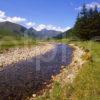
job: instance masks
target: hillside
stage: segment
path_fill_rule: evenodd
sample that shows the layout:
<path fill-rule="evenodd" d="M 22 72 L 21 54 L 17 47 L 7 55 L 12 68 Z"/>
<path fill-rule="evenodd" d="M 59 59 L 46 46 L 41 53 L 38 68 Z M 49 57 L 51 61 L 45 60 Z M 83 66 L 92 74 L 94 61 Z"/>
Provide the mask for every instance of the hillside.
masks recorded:
<path fill-rule="evenodd" d="M 30 28 L 28 29 L 21 25 L 6 21 L 4 22 L 0 22 L 0 49 L 5 48 L 14 47 L 12 46 L 20 45 L 33 44 L 37 41 L 35 40 L 46 39 L 51 38 L 55 36 L 56 36 L 61 33 L 61 32 L 53 30 L 50 30 L 44 29 L 40 31 L 36 31 L 34 28 Z"/>
<path fill-rule="evenodd" d="M 42 30 L 37 32 L 38 36 L 41 38 L 51 38 L 55 36 L 56 36 L 61 33 L 60 31 L 50 30 L 44 29 Z"/>
<path fill-rule="evenodd" d="M 61 33 L 60 31 L 50 30 L 44 29 L 40 31 L 35 30 L 34 28 L 30 28 L 28 29 L 21 25 L 6 21 L 7 22 L 1 22 L 0 25 L 0 38 L 7 36 L 16 37 L 26 37 L 24 36 L 35 38 L 44 39 L 51 38 L 55 36 L 56 36 Z"/>
<path fill-rule="evenodd" d="M 54 37 L 56 39 L 69 38 L 73 36 L 72 31 L 73 29 L 72 28 L 68 30 L 62 33 L 61 33 Z"/>
<path fill-rule="evenodd" d="M 32 37 L 34 33 L 33 32 L 32 36 L 30 35 L 26 35 L 28 34 L 27 30 L 28 29 L 18 24 L 12 23 L 7 21 L 5 22 L 1 22 L 0 25 L 0 51 L 2 49 L 6 49 L 12 47 L 23 45 L 30 44 L 34 44 L 35 43 L 35 39 L 34 38 L 36 37 Z M 29 37 L 26 37 L 27 36 Z"/>
<path fill-rule="evenodd" d="M 29 28 L 27 31 L 28 35 L 33 35 L 34 32 L 34 36 L 38 39 L 46 39 L 54 37 L 62 33 L 59 31 L 52 30 L 42 29 L 41 31 L 37 31 L 33 28 Z"/>
<path fill-rule="evenodd" d="M 1 35 L 3 31 L 4 33 L 2 34 L 7 35 L 11 35 L 12 37 L 12 35 L 15 36 L 13 35 L 17 36 L 15 35 L 19 36 L 17 35 L 23 36 L 25 32 L 27 29 L 24 27 L 18 24 L 13 23 L 6 21 L 7 22 L 2 22 L 0 23 L 0 27 L 1 33 L 0 33 Z M 12 34 L 10 34 L 10 33 L 11 33 Z"/>

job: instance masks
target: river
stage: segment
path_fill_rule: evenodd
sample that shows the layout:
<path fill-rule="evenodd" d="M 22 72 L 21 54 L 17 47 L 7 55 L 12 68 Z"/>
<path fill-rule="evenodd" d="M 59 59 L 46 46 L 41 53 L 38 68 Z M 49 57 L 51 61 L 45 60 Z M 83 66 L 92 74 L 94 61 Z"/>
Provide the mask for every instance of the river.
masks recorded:
<path fill-rule="evenodd" d="M 31 95 L 32 93 L 36 93 L 41 87 L 44 82 L 49 82 L 53 74 L 54 75 L 59 74 L 61 69 L 61 66 L 66 66 L 70 64 L 72 59 L 72 54 L 73 50 L 70 46 L 63 44 L 54 44 L 56 45 L 54 49 L 48 52 L 43 55 L 40 55 L 32 58 L 26 61 L 26 60 L 18 62 L 19 63 L 14 63 L 5 67 L 1 72 L 0 70 L 0 100 L 9 100 L 8 98 L 12 98 L 11 100 L 20 100 L 25 96 Z"/>

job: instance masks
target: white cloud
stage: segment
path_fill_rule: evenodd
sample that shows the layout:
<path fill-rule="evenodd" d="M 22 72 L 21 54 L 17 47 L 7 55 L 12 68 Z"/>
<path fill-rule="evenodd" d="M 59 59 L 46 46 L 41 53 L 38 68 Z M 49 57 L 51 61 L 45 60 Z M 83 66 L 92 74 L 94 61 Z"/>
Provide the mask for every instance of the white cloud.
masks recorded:
<path fill-rule="evenodd" d="M 78 11 L 79 11 L 83 8 L 81 6 L 76 8 L 74 9 Z"/>
<path fill-rule="evenodd" d="M 33 27 L 36 23 L 32 22 L 29 22 L 25 24 L 27 25 L 25 26 L 29 27 Z"/>
<path fill-rule="evenodd" d="M 32 22 L 28 22 L 27 19 L 20 17 L 14 16 L 16 17 L 7 16 L 5 12 L 0 10 L 0 22 L 9 21 L 15 23 L 26 25 L 28 28 L 31 27 L 32 27 L 38 31 L 42 30 L 43 29 L 51 30 L 62 31 L 63 32 L 69 29 L 71 28 L 69 27 L 60 27 L 49 24 L 50 25 L 41 24 L 37 25 L 36 23 Z"/>
<path fill-rule="evenodd" d="M 5 18 L 5 12 L 4 12 L 0 10 L 0 18 Z"/>
<path fill-rule="evenodd" d="M 54 30 L 63 32 L 71 28 L 72 27 L 65 27 L 61 28 L 63 27 L 58 27 L 53 25 L 49 25 L 39 24 L 41 25 L 37 25 L 32 28 L 36 29 L 38 31 L 43 30 L 41 29 Z"/>
<path fill-rule="evenodd" d="M 96 5 L 99 9 L 100 7 L 100 3 L 96 2 L 91 2 L 93 3 L 86 4 L 87 9 L 94 8 Z M 77 10 L 81 10 L 82 8 L 82 6 L 79 7 L 74 9 Z"/>
<path fill-rule="evenodd" d="M 100 3 L 94 2 L 93 2 L 89 4 L 86 4 L 87 8 L 93 8 L 97 5 L 98 8 L 100 8 Z"/>
<path fill-rule="evenodd" d="M 46 25 L 42 24 L 38 25 L 37 25 L 32 28 L 34 28 L 38 31 L 39 31 L 46 28 Z"/>
<path fill-rule="evenodd" d="M 0 9 L 0 22 L 9 21 L 14 23 L 18 23 L 25 22 L 27 20 L 25 18 L 17 17 L 18 16 L 13 17 L 7 16 L 4 11 L 1 11 Z"/>
<path fill-rule="evenodd" d="M 7 16 L 6 21 L 14 22 L 12 23 L 18 23 L 25 22 L 27 20 L 25 18 L 17 17 L 8 17 Z"/>
<path fill-rule="evenodd" d="M 0 22 L 3 22 L 7 20 L 4 19 L 0 18 Z"/>

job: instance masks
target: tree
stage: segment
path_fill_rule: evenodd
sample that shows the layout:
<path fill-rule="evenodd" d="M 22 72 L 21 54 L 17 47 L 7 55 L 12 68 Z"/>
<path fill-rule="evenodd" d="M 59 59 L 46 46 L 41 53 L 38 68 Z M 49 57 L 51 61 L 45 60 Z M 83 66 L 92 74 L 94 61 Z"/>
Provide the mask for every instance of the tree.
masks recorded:
<path fill-rule="evenodd" d="M 86 5 L 83 5 L 83 7 L 80 13 L 79 15 L 78 13 L 78 17 L 74 27 L 74 34 L 76 34 L 76 36 L 84 40 L 88 40 L 94 37 L 95 36 L 100 36 L 100 11 L 99 13 L 98 9 L 96 5 L 95 8 L 93 8 L 87 9 Z"/>
<path fill-rule="evenodd" d="M 97 5 L 95 5 L 94 11 L 94 15 L 98 15 L 99 14 Z"/>
<path fill-rule="evenodd" d="M 94 12 L 92 8 L 90 8 L 88 13 L 88 17 L 91 18 L 93 17 L 93 14 Z"/>
<path fill-rule="evenodd" d="M 82 9 L 80 13 L 80 16 L 84 18 L 87 18 L 87 12 L 88 12 L 85 4 L 84 4 Z"/>

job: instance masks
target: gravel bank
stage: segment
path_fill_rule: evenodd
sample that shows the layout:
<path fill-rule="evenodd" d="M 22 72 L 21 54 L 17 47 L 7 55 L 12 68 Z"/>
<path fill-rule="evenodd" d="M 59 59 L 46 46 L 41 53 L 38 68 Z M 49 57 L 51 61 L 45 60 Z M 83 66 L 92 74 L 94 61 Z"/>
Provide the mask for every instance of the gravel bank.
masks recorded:
<path fill-rule="evenodd" d="M 74 45 L 75 44 L 68 44 L 74 49 L 73 54 L 73 56 L 71 64 L 67 67 L 63 66 L 62 67 L 61 73 L 53 77 L 52 76 L 53 81 L 57 81 L 62 84 L 62 88 L 65 84 L 69 84 L 73 83 L 73 81 L 77 75 L 79 71 L 82 67 L 82 65 L 87 61 L 83 60 L 83 55 L 84 57 L 85 53 L 84 49 Z"/>
<path fill-rule="evenodd" d="M 52 77 L 59 74 L 61 69 L 61 66 L 65 66 L 66 67 L 71 63 L 72 59 L 72 54 L 73 50 L 70 46 L 63 44 L 45 44 L 47 45 L 36 47 L 33 48 L 35 49 L 31 49 L 32 51 L 32 54 L 29 47 L 29 49 L 27 51 L 23 49 L 24 52 L 22 52 L 18 49 L 19 50 L 18 54 L 20 58 L 22 54 L 23 57 L 17 61 L 15 60 L 11 61 L 11 64 L 10 64 L 6 61 L 5 61 L 8 65 L 3 68 L 2 69 L 0 72 L 0 100 L 25 100 L 26 96 L 27 97 L 33 96 L 31 95 L 34 94 L 33 97 L 36 94 L 40 93 L 39 91 L 44 89 L 50 81 Z M 10 56 L 11 56 L 10 58 L 13 59 L 14 54 L 12 53 L 15 52 L 16 50 L 17 49 L 11 51 L 13 51 L 13 52 L 9 51 L 5 54 L 4 55 L 5 57 L 4 61 L 5 59 L 9 60 L 9 57 Z M 41 57 L 41 55 L 48 60 L 49 57 L 53 59 L 50 60 L 48 61 L 44 61 Z M 9 54 L 8 59 L 7 59 L 5 55 L 6 55 Z M 38 61 L 36 60 L 41 61 L 37 64 L 36 62 Z M 39 66 L 40 70 L 36 70 Z M 52 55 L 55 57 L 52 58 L 52 56 Z M 16 53 L 15 53 L 15 57 L 16 57 Z M 34 50 L 36 51 L 34 52 L 33 52 Z M 21 53 L 19 54 L 20 51 Z M 14 61 L 15 63 L 12 62 Z M 41 49 L 41 53 L 40 51 Z M 39 49 L 36 49 L 37 48 Z M 8 99 L 9 98 L 11 99 Z"/>
<path fill-rule="evenodd" d="M 68 45 L 74 49 L 73 54 L 72 61 L 69 66 L 66 67 L 64 66 L 61 67 L 60 73 L 54 76 L 52 76 L 52 83 L 47 85 L 47 88 L 46 88 L 40 92 L 44 94 L 40 95 L 40 97 L 43 96 L 41 97 L 45 97 L 45 94 L 48 93 L 52 93 L 53 89 L 55 85 L 54 86 L 54 82 L 59 82 L 60 83 L 62 87 L 66 85 L 67 84 L 72 84 L 73 82 L 73 81 L 77 75 L 79 71 L 82 67 L 82 66 L 86 61 L 81 58 L 85 55 L 85 50 L 84 49 L 77 46 L 73 44 L 70 44 Z M 37 100 L 36 94 L 33 94 L 31 98 L 28 98 L 28 100 Z"/>
<path fill-rule="evenodd" d="M 82 66 L 85 62 L 85 60 L 83 60 L 83 55 L 84 57 L 85 53 L 84 49 L 74 45 L 75 44 L 68 44 L 73 48 L 74 48 L 73 56 L 72 61 L 72 63 L 66 68 L 65 69 L 63 65 L 62 68 L 61 73 L 53 78 L 54 82 L 55 80 L 60 82 L 62 85 L 63 86 L 68 83 L 71 84 L 69 83 L 73 83 L 73 81 L 77 75 L 79 70 L 80 70 Z"/>
<path fill-rule="evenodd" d="M 47 52 L 51 50 L 56 46 L 52 44 L 47 44 L 40 46 L 30 47 L 16 48 L 11 49 L 5 53 L 0 54 L 0 68 L 4 68 L 2 67 L 9 65 L 13 63 L 16 63 L 23 60 L 27 60 L 33 57 L 37 56 L 41 54 L 45 54 Z"/>

